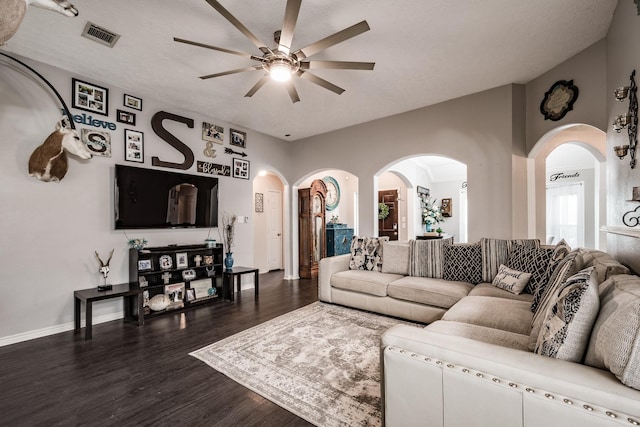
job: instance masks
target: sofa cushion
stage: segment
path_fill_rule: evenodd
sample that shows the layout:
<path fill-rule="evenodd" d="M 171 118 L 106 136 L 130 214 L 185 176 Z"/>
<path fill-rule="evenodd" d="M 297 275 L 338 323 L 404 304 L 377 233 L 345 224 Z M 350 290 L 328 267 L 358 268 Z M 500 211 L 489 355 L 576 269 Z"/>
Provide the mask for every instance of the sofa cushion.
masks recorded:
<path fill-rule="evenodd" d="M 382 272 L 395 274 L 408 275 L 409 271 L 409 242 L 383 242 L 383 249 Z"/>
<path fill-rule="evenodd" d="M 528 336 L 507 331 L 466 323 L 439 320 L 426 326 L 425 329 L 434 332 L 442 333 L 448 335 L 459 336 L 496 345 L 527 351 L 528 341 Z"/>
<path fill-rule="evenodd" d="M 506 265 L 511 268 L 520 271 L 530 273 L 531 277 L 525 289 L 525 292 L 533 294 L 536 287 L 541 283 L 545 283 L 548 281 L 550 272 L 548 270 L 553 250 L 545 248 L 538 248 L 526 247 L 516 244 L 510 254 L 509 259 Z"/>
<path fill-rule="evenodd" d="M 612 257 L 608 253 L 596 250 L 579 248 L 577 250 L 579 258 L 581 256 L 581 262 L 584 266 L 583 268 L 594 266 L 598 277 L 598 283 L 602 283 L 610 277 L 619 274 L 629 274 L 629 269 L 621 264 Z"/>
<path fill-rule="evenodd" d="M 349 270 L 358 270 L 381 271 L 382 267 L 382 261 L 383 257 L 382 250 L 382 242 L 387 241 L 389 238 L 385 236 L 383 237 L 368 237 L 354 236 L 351 243 L 351 257 L 349 265 Z"/>
<path fill-rule="evenodd" d="M 622 383 L 630 387 L 640 390 L 640 277 L 632 275 L 615 275 L 600 285 L 600 311 L 593 328 L 585 359 L 585 364 L 598 368 L 610 370 Z"/>
<path fill-rule="evenodd" d="M 569 278 L 561 287 L 552 300 L 549 307 L 538 338 L 535 353 L 546 356 L 578 363 L 582 361 L 599 308 L 598 285 L 595 267 L 588 267 Z"/>
<path fill-rule="evenodd" d="M 443 279 L 443 246 L 452 243 L 452 238 L 447 239 L 415 240 L 410 240 L 409 269 L 409 275 L 420 277 L 436 278 Z"/>
<path fill-rule="evenodd" d="M 449 281 L 440 279 L 406 276 L 390 283 L 387 290 L 388 296 L 397 299 L 410 301 L 443 308 L 448 308 L 455 304 L 464 297 L 468 295 L 469 291 L 473 288 L 472 284 L 464 282 Z"/>
<path fill-rule="evenodd" d="M 493 286 L 505 290 L 514 294 L 521 294 L 531 278 L 532 274 L 512 269 L 502 264 L 499 268 L 498 272 L 492 283 Z"/>
<path fill-rule="evenodd" d="M 347 270 L 336 273 L 331 276 L 330 283 L 332 287 L 357 292 L 383 297 L 387 295 L 387 288 L 388 284 L 402 277 L 401 275 L 390 274 L 372 271 L 354 270 Z"/>
<path fill-rule="evenodd" d="M 531 309 L 534 314 L 547 287 L 551 281 L 550 279 L 556 269 L 567 255 L 571 252 L 571 248 L 563 238 L 554 248 L 552 252 L 550 261 L 548 266 L 548 270 L 546 275 L 549 280 L 538 283 L 533 292 L 533 297 Z"/>
<path fill-rule="evenodd" d="M 539 239 L 518 239 L 508 240 L 500 239 L 482 238 L 480 241 L 482 253 L 482 282 L 490 283 L 496 275 L 500 264 L 507 264 L 510 253 L 514 245 L 518 245 L 537 248 L 541 246 Z"/>
<path fill-rule="evenodd" d="M 526 335 L 529 335 L 531 328 L 531 323 L 532 314 L 530 310 L 530 302 L 482 296 L 467 296 L 458 302 L 445 313 L 441 320 L 454 321 L 478 325 Z"/>
<path fill-rule="evenodd" d="M 443 246 L 444 264 L 443 278 L 446 280 L 466 282 L 476 284 L 482 282 L 482 256 L 481 247 L 479 243 L 473 244 L 455 244 Z"/>
<path fill-rule="evenodd" d="M 532 298 L 532 294 L 527 294 L 525 293 L 517 295 L 502 289 L 498 288 L 490 283 L 481 283 L 477 285 L 470 291 L 469 296 L 483 296 L 503 298 L 510 299 L 518 300 L 530 302 Z"/>

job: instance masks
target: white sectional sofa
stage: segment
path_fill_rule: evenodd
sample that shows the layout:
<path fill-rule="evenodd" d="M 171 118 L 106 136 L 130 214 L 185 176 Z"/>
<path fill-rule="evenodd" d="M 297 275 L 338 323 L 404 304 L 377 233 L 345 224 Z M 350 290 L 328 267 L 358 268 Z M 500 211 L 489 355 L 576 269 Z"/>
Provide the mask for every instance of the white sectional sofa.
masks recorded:
<path fill-rule="evenodd" d="M 476 244 L 456 245 L 445 241 L 394 243 L 354 238 L 356 249 L 353 254 L 321 259 L 319 273 L 319 300 L 376 312 L 422 323 L 416 326 L 398 325 L 387 331 L 381 339 L 381 371 L 384 420 L 387 426 L 545 426 L 640 426 L 640 279 L 604 252 L 580 249 L 572 251 L 562 247 L 540 248 L 537 241 L 483 239 Z M 518 295 L 491 284 L 501 265 L 509 263 L 535 270 L 530 280 L 541 282 Z"/>

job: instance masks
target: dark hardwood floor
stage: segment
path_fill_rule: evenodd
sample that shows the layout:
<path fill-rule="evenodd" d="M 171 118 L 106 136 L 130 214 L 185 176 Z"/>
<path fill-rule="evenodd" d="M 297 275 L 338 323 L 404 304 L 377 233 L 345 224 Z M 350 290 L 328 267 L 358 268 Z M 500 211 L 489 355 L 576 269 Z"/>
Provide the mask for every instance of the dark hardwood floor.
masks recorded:
<path fill-rule="evenodd" d="M 93 331 L 93 340 L 85 341 L 84 334 L 62 333 L 0 348 L 0 426 L 306 426 L 310 424 L 233 381 L 187 354 L 202 347 L 317 300 L 317 280 L 284 281 L 282 272 L 271 272 L 260 276 L 260 297 L 255 301 L 252 289 L 244 291 L 232 302 L 224 302 L 151 319 L 142 327 L 121 320 L 95 325 Z"/>

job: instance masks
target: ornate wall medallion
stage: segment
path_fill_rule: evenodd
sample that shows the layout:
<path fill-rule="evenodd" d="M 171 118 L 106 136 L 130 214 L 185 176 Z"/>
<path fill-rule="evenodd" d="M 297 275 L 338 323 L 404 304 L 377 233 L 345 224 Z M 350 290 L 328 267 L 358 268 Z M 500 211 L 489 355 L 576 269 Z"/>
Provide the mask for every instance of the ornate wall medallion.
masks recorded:
<path fill-rule="evenodd" d="M 559 80 L 551 86 L 551 88 L 546 92 L 541 104 L 540 109 L 546 120 L 558 121 L 564 117 L 567 113 L 573 109 L 573 105 L 577 99 L 579 92 L 577 87 L 573 84 L 573 80 L 567 81 L 563 80 Z"/>

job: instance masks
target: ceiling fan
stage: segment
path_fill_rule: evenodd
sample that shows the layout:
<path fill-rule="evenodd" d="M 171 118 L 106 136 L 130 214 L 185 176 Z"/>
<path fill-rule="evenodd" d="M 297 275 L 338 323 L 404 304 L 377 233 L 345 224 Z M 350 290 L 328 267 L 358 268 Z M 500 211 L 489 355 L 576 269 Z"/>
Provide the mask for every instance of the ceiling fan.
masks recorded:
<path fill-rule="evenodd" d="M 216 0 L 206 0 L 211 6 L 241 32 L 262 52 L 262 56 L 253 55 L 246 53 L 174 37 L 174 41 L 240 56 L 259 62 L 260 64 L 218 73 L 201 76 L 201 80 L 250 71 L 266 71 L 265 75 L 244 95 L 251 98 L 270 78 L 274 80 L 284 82 L 292 102 L 300 101 L 298 94 L 291 77 L 296 76 L 314 83 L 339 95 L 345 90 L 313 74 L 309 70 L 318 69 L 373 70 L 375 63 L 371 62 L 358 62 L 318 60 L 314 61 L 308 60 L 310 56 L 371 29 L 365 20 L 298 50 L 291 52 L 291 45 L 302 0 L 287 0 L 282 29 L 274 33 L 275 48 L 271 48 L 261 41 L 247 28 Z"/>

